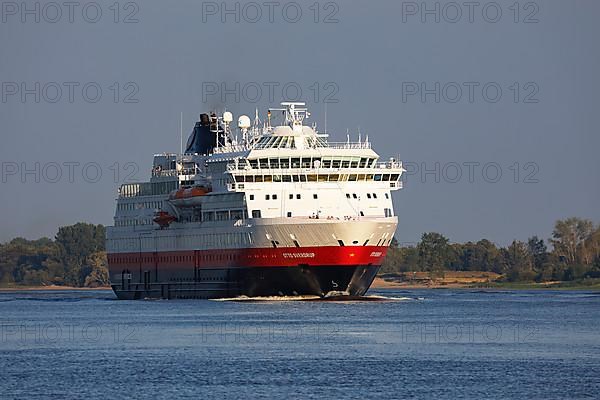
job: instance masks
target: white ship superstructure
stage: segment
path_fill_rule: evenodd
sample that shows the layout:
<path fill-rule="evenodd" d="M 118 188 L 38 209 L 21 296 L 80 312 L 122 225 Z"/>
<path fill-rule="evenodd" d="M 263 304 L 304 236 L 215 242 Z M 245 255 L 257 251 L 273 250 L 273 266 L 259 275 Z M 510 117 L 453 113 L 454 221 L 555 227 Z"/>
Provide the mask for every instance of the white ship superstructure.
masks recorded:
<path fill-rule="evenodd" d="M 353 295 L 362 295 L 367 291 L 382 262 L 397 225 L 390 192 L 401 188 L 402 164 L 393 159 L 382 163 L 368 141 L 330 143 L 327 135 L 303 123 L 309 115 L 303 103 L 285 102 L 280 109 L 270 109 L 264 122 L 243 116 L 238 119 L 238 130 L 232 130 L 233 115 L 226 111 L 222 116 L 202 114 L 193 131 L 184 154 L 155 154 L 150 182 L 123 184 L 119 190 L 114 226 L 108 228 L 107 245 L 112 286 L 119 298 L 206 298 L 239 296 L 325 294 L 332 292 L 343 292 Z M 272 116 L 281 113 L 282 124 L 271 126 Z"/>

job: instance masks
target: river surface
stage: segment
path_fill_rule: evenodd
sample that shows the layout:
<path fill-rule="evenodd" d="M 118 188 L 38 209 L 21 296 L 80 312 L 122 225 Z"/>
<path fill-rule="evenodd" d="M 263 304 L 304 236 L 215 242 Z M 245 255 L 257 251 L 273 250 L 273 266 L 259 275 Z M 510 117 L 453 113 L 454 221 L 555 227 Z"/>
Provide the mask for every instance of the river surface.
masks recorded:
<path fill-rule="evenodd" d="M 346 302 L 300 301 L 211 301 L 207 300 L 117 301 L 111 291 L 0 292 L 0 398 L 98 399 L 123 398 L 182 398 L 251 399 L 255 398 L 340 399 L 421 398 L 434 399 L 572 399 L 600 397 L 600 292 L 564 291 L 388 290 L 375 290 L 368 293 L 385 297 L 380 301 Z"/>

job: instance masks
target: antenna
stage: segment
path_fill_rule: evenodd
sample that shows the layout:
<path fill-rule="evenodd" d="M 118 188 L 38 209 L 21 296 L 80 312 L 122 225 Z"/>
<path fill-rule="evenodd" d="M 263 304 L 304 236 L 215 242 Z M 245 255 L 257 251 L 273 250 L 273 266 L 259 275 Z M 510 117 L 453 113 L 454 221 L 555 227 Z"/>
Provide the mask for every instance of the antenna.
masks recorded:
<path fill-rule="evenodd" d="M 183 154 L 183 126 L 182 128 L 183 122 L 183 112 L 180 112 L 180 154 Z"/>
<path fill-rule="evenodd" d="M 325 115 L 324 130 L 325 135 L 327 132 L 327 102 L 325 102 Z"/>

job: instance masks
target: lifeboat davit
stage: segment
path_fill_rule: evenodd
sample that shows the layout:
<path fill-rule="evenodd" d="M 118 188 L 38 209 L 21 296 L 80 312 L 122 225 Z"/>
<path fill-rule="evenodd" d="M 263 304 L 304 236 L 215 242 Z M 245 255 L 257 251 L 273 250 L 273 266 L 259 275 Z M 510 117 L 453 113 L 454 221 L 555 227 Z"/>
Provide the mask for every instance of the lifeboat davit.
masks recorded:
<path fill-rule="evenodd" d="M 158 224 L 161 228 L 165 228 L 169 226 L 172 222 L 176 220 L 176 217 L 164 211 L 158 211 L 157 213 L 156 211 L 153 221 Z"/>

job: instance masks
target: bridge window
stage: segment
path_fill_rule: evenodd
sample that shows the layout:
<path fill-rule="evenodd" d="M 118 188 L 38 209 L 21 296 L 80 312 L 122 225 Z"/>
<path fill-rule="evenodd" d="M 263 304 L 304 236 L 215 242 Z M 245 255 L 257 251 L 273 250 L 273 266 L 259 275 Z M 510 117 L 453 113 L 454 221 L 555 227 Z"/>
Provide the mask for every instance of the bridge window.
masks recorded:
<path fill-rule="evenodd" d="M 311 166 L 311 158 L 309 157 L 303 157 L 301 160 L 301 168 L 310 168 Z"/>

